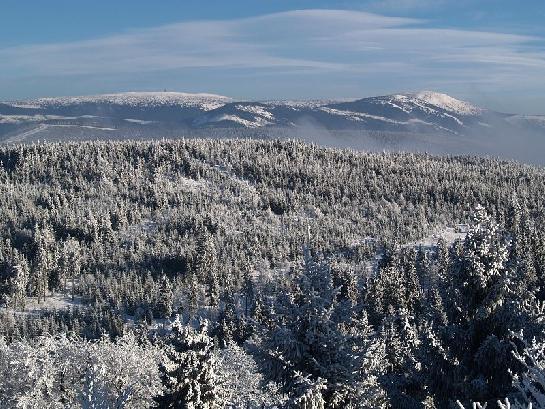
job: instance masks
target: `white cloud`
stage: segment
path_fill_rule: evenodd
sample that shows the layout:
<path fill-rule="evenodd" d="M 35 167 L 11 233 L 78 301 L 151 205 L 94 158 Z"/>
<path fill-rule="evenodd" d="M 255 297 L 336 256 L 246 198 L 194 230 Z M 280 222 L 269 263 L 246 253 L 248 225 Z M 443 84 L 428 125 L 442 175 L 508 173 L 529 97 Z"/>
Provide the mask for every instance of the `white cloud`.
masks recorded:
<path fill-rule="evenodd" d="M 378 0 L 374 1 L 371 1 L 368 5 L 369 8 L 374 10 L 389 11 L 412 10 L 426 10 L 439 8 L 445 6 L 448 2 L 448 0 Z"/>

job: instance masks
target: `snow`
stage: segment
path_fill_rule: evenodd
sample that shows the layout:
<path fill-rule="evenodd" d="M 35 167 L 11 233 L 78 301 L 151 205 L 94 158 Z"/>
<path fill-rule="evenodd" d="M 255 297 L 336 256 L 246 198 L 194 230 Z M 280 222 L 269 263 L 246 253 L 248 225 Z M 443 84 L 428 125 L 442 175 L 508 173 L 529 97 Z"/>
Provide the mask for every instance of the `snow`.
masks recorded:
<path fill-rule="evenodd" d="M 208 123 L 220 122 L 225 121 L 229 121 L 237 123 L 242 125 L 248 128 L 258 128 L 273 124 L 266 119 L 260 116 L 254 116 L 254 119 L 252 120 L 245 119 L 233 114 L 221 114 L 216 116 L 201 118 L 194 124 L 200 125 Z"/>
<path fill-rule="evenodd" d="M 464 116 L 477 115 L 481 114 L 484 110 L 467 102 L 458 100 L 445 94 L 428 91 L 424 91 L 414 94 L 397 94 L 383 97 L 379 97 L 377 103 L 384 105 L 389 105 L 410 115 L 416 108 L 428 114 L 433 114 L 442 117 L 447 117 L 452 119 L 460 125 L 464 124 L 456 115 Z"/>
<path fill-rule="evenodd" d="M 31 122 L 38 122 L 43 121 L 48 119 L 48 117 L 44 115 L 0 115 L 0 124 L 17 124 Z"/>
<path fill-rule="evenodd" d="M 225 113 L 221 114 L 204 116 L 195 120 L 194 124 L 198 126 L 211 123 L 226 121 L 237 123 L 247 128 L 259 128 L 274 124 L 275 119 L 274 115 L 262 106 L 260 105 L 251 105 L 237 104 L 234 108 L 243 113 L 247 113 L 252 114 L 253 119 L 247 119 L 235 114 L 229 114 Z"/>
<path fill-rule="evenodd" d="M 444 127 L 440 125 L 428 122 L 416 118 L 412 118 L 407 121 L 408 124 L 420 124 L 429 126 L 455 135 L 459 135 L 457 134 L 459 133 L 451 129 Z"/>
<path fill-rule="evenodd" d="M 373 115 L 365 113 L 343 110 L 335 109 L 333 108 L 323 107 L 319 109 L 330 114 L 335 115 L 344 116 L 352 120 L 357 121 L 364 121 L 364 119 L 370 119 L 382 121 L 395 124 L 407 124 L 407 122 L 403 122 L 390 119 L 385 117 Z"/>
<path fill-rule="evenodd" d="M 57 311 L 65 309 L 85 306 L 80 296 L 75 296 L 73 300 L 69 294 L 56 293 L 46 295 L 45 300 L 38 301 L 37 297 L 27 297 L 24 311 L 16 311 L 10 308 L 5 309 L 18 315 L 41 315 L 45 311 Z M 71 284 L 69 281 L 67 287 L 69 291 Z"/>
<path fill-rule="evenodd" d="M 113 128 L 107 127 L 102 127 L 86 125 L 81 125 L 61 124 L 47 124 L 46 127 L 71 127 L 80 128 L 91 129 L 107 131 L 114 131 L 117 129 Z"/>
<path fill-rule="evenodd" d="M 545 116 L 526 116 L 524 117 L 528 120 L 537 122 L 542 124 L 545 125 Z"/>
<path fill-rule="evenodd" d="M 407 121 L 399 121 L 380 116 L 368 114 L 366 113 L 341 110 L 326 107 L 322 107 L 321 110 L 330 114 L 344 116 L 351 120 L 356 121 L 360 121 L 364 122 L 366 118 L 369 119 L 381 121 L 388 123 L 400 125 L 422 124 L 449 132 L 456 133 L 456 132 L 441 126 L 415 118 L 412 118 Z"/>
<path fill-rule="evenodd" d="M 456 114 L 465 115 L 475 115 L 479 114 L 484 110 L 467 102 L 456 99 L 446 94 L 429 91 L 422 91 L 413 95 L 409 95 L 428 104 Z"/>
<path fill-rule="evenodd" d="M 38 133 L 46 129 L 47 129 L 47 125 L 43 124 L 42 124 L 38 126 L 37 127 L 19 134 L 12 136 L 4 141 L 4 142 L 8 143 L 21 142 L 25 140 L 26 138 L 30 136 Z"/>
<path fill-rule="evenodd" d="M 236 108 L 242 111 L 255 114 L 268 119 L 272 120 L 274 119 L 274 115 L 270 112 L 266 110 L 261 106 L 255 105 L 257 106 L 247 105 L 236 105 Z"/>
<path fill-rule="evenodd" d="M 464 125 L 464 123 L 463 122 L 453 115 L 447 114 L 449 113 L 444 113 L 443 115 L 452 119 L 460 125 Z"/>
<path fill-rule="evenodd" d="M 476 116 L 485 111 L 469 103 L 438 92 L 423 91 L 416 93 L 396 94 L 362 99 L 363 105 L 369 104 L 376 106 L 367 114 L 356 99 L 272 100 L 261 102 L 233 101 L 230 97 L 205 93 L 161 92 L 132 92 L 87 96 L 43 98 L 15 104 L 43 108 L 75 105 L 80 104 L 109 104 L 151 109 L 163 106 L 185 108 L 194 108 L 205 114 L 196 114 L 193 118 L 193 126 L 198 126 L 222 122 L 227 122 L 247 128 L 259 128 L 279 124 L 295 126 L 289 115 L 281 110 L 297 111 L 310 116 L 320 112 L 343 117 L 349 121 L 364 123 L 374 120 L 396 125 L 405 126 L 418 123 L 437 130 L 444 130 L 456 135 L 469 115 Z M 23 124 L 27 122 L 40 122 L 50 119 L 60 119 L 91 118 L 90 114 L 73 118 L 45 115 L 0 115 L 0 124 Z M 545 117 L 534 117 L 512 116 L 507 120 L 523 122 L 523 120 L 532 124 L 545 124 Z M 154 121 L 139 119 L 135 113 L 135 117 L 119 118 L 125 122 L 142 125 L 151 125 Z M 334 103 L 356 101 L 359 108 L 350 109 L 336 105 Z M 393 117 L 389 114 L 393 108 L 406 114 L 400 118 Z M 382 105 L 386 110 L 381 114 Z M 437 117 L 441 121 L 436 121 L 433 117 Z"/>
<path fill-rule="evenodd" d="M 40 109 L 41 107 L 37 105 L 25 103 L 19 103 L 15 102 L 11 103 L 9 102 L 6 104 L 14 108 L 29 109 Z"/>
<path fill-rule="evenodd" d="M 301 100 L 270 100 L 264 101 L 261 103 L 275 107 L 287 107 L 295 110 L 304 109 L 309 109 L 319 108 L 327 105 L 345 102 L 352 102 L 357 100 L 359 98 L 348 98 L 346 99 L 323 99 Z"/>
<path fill-rule="evenodd" d="M 233 172 L 229 169 L 224 166 L 219 164 L 214 164 L 216 165 L 210 166 L 217 171 L 225 175 L 238 184 L 243 188 L 253 194 L 260 195 L 253 183 L 246 179 L 242 178 L 238 176 Z"/>
<path fill-rule="evenodd" d="M 47 120 L 72 120 L 78 117 L 69 117 L 54 115 L 0 115 L 0 124 L 17 124 L 33 122 L 39 122 Z"/>
<path fill-rule="evenodd" d="M 385 101 L 384 104 L 386 105 L 390 105 L 406 113 L 411 113 L 412 109 L 412 107 L 406 102 L 408 102 L 408 98 L 406 96 L 402 95 L 395 95 L 390 99 Z M 401 102 L 401 104 L 395 103 L 397 102 Z"/>
<path fill-rule="evenodd" d="M 211 123 L 227 121 L 233 122 L 241 125 L 247 128 L 258 128 L 267 126 L 275 123 L 275 118 L 274 114 L 267 110 L 265 106 L 259 105 L 237 104 L 233 107 L 242 114 L 238 115 L 234 113 L 222 113 L 214 115 L 206 115 L 195 120 L 194 124 L 198 126 Z M 241 115 L 243 114 L 252 114 L 252 119 L 247 119 L 248 115 Z"/>
<path fill-rule="evenodd" d="M 127 118 L 122 120 L 130 123 L 134 123 L 144 125 L 151 124 L 155 122 L 156 121 L 143 120 L 137 119 Z"/>
<path fill-rule="evenodd" d="M 55 124 L 40 124 L 34 128 L 24 132 L 14 135 L 3 141 L 8 143 L 21 142 L 25 140 L 30 136 L 34 135 L 46 130 L 51 127 L 62 128 L 70 128 L 68 127 L 76 128 L 80 128 L 96 130 L 107 131 L 115 131 L 116 129 L 114 128 L 85 125 L 56 124 Z"/>
<path fill-rule="evenodd" d="M 77 104 L 94 103 L 106 103 L 119 105 L 136 106 L 144 106 L 151 107 L 169 105 L 177 105 L 181 107 L 197 107 L 207 111 L 219 108 L 232 100 L 227 97 L 215 94 L 201 93 L 165 92 L 128 92 L 124 93 L 120 93 L 85 96 L 66 97 L 42 98 L 26 102 L 37 107 L 54 106 L 64 106 Z"/>
<path fill-rule="evenodd" d="M 437 245 L 439 238 L 443 239 L 447 245 L 451 245 L 457 240 L 463 240 L 467 234 L 468 225 L 455 225 L 457 226 L 439 227 L 432 230 L 428 236 L 420 240 L 415 242 L 408 243 L 404 246 L 413 247 L 433 248 Z"/>
<path fill-rule="evenodd" d="M 206 188 L 208 184 L 203 180 L 197 180 L 189 178 L 184 177 L 180 177 L 178 180 L 180 187 L 181 187 L 185 190 L 192 191 L 197 191 L 202 190 Z"/>

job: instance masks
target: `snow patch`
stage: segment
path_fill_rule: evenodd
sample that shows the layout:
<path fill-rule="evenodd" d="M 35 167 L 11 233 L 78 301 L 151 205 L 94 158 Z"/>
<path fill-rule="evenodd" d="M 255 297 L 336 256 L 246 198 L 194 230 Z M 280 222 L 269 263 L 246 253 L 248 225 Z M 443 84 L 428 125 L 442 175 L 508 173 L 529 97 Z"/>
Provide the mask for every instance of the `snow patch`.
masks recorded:
<path fill-rule="evenodd" d="M 260 116 L 254 116 L 254 120 L 245 119 L 233 114 L 221 114 L 216 116 L 200 118 L 197 122 L 196 120 L 194 124 L 201 125 L 208 123 L 214 123 L 226 121 L 234 122 L 242 125 L 248 128 L 255 128 L 264 127 L 271 124 L 268 120 Z"/>
<path fill-rule="evenodd" d="M 456 99 L 446 94 L 429 91 L 422 91 L 411 96 L 426 103 L 435 106 L 444 110 L 463 115 L 475 115 L 479 114 L 484 110 L 467 102 Z"/>
<path fill-rule="evenodd" d="M 48 124 L 44 126 L 51 127 L 70 127 L 81 128 L 98 130 L 109 131 L 116 131 L 116 129 L 114 128 L 85 125 L 65 124 Z"/>
<path fill-rule="evenodd" d="M 345 99 L 326 99 L 304 100 L 272 100 L 262 101 L 262 103 L 268 105 L 272 107 L 285 107 L 290 108 L 294 110 L 305 109 L 313 109 L 322 107 L 327 105 L 345 102 L 353 102 L 359 99 L 357 98 L 347 98 Z"/>
<path fill-rule="evenodd" d="M 272 120 L 274 119 L 274 115 L 270 112 L 266 110 L 261 106 L 255 105 L 257 106 L 249 105 L 236 105 L 236 108 L 242 111 L 258 115 L 265 118 Z"/>
<path fill-rule="evenodd" d="M 137 119 L 127 118 L 122 120 L 130 123 L 134 123 L 144 125 L 151 124 L 155 122 L 156 121 L 143 120 Z"/>
<path fill-rule="evenodd" d="M 23 103 L 16 103 L 18 102 L 11 103 L 9 102 L 5 104 L 8 105 L 14 108 L 29 109 L 40 109 L 41 107 L 37 105 L 33 104 Z"/>
<path fill-rule="evenodd" d="M 104 94 L 100 95 L 68 97 L 42 98 L 26 102 L 39 108 L 49 106 L 64 106 L 91 103 L 106 103 L 118 105 L 152 107 L 170 105 L 176 105 L 182 107 L 194 107 L 199 108 L 205 111 L 209 111 L 223 106 L 232 100 L 230 98 L 220 95 L 204 93 L 195 93 L 195 94 L 179 92 L 125 92 L 127 93 Z"/>
<path fill-rule="evenodd" d="M 359 112 L 348 111 L 335 109 L 332 108 L 322 107 L 321 110 L 330 114 L 344 116 L 352 120 L 357 121 L 365 121 L 365 119 L 369 119 L 381 121 L 388 123 L 399 125 L 403 125 L 420 124 L 425 125 L 446 131 L 452 133 L 453 131 L 441 126 L 428 122 L 416 118 L 412 118 L 407 121 L 401 121 L 395 120 L 380 116 Z"/>
<path fill-rule="evenodd" d="M 69 117 L 54 115 L 0 115 L 0 124 L 17 124 L 26 123 L 39 122 L 49 120 L 72 120 L 77 118 L 75 117 Z"/>

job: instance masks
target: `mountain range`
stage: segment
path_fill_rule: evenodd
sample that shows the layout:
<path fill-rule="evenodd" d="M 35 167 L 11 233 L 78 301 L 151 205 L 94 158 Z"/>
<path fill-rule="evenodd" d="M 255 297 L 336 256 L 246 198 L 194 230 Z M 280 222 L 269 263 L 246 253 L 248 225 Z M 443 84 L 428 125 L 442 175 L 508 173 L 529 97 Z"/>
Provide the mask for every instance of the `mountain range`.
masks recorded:
<path fill-rule="evenodd" d="M 357 148 L 415 147 L 433 152 L 502 154 L 503 144 L 508 151 L 513 151 L 511 144 L 522 138 L 529 140 L 531 151 L 545 140 L 545 116 L 511 114 L 492 111 L 438 92 L 425 91 L 348 100 L 285 100 L 243 101 L 213 94 L 195 94 L 172 92 L 132 92 L 91 96 L 44 98 L 0 103 L 0 141 L 15 142 L 42 140 L 143 138 L 156 137 L 243 135 L 263 137 L 279 135 L 298 137 L 320 143 Z M 518 160 L 522 155 L 510 155 Z"/>

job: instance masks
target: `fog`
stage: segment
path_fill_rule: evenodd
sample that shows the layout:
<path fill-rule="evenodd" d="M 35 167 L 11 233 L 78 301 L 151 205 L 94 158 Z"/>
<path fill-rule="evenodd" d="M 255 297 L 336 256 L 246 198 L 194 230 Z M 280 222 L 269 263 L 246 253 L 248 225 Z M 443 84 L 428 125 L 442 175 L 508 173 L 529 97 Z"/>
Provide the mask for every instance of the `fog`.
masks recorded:
<path fill-rule="evenodd" d="M 391 152 L 418 152 L 442 155 L 470 155 L 490 157 L 494 157 L 542 166 L 545 165 L 545 135 L 536 131 L 518 130 L 514 133 L 512 129 L 501 132 L 500 127 L 496 127 L 493 132 L 474 132 L 469 135 L 460 135 L 437 132 L 433 134 L 371 131 L 347 131 L 327 130 L 326 128 L 308 125 L 291 131 L 294 138 L 324 146 L 330 147 L 349 148 L 357 150 L 376 152 L 386 151 Z"/>

